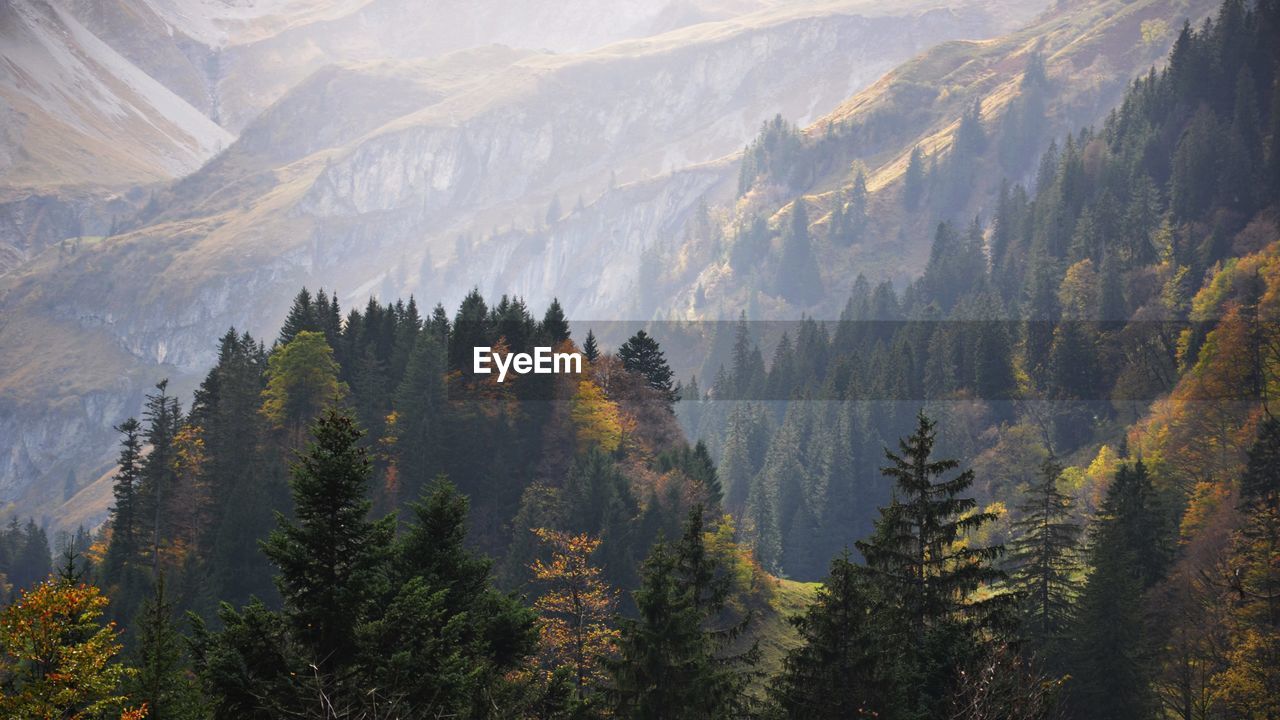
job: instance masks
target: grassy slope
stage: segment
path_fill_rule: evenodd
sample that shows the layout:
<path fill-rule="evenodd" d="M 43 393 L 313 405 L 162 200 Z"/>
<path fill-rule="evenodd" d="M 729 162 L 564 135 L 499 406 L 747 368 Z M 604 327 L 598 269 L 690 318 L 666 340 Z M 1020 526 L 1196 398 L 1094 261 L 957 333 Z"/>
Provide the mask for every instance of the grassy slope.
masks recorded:
<path fill-rule="evenodd" d="M 985 42 L 946 42 L 906 63 L 810 126 L 804 133 L 812 141 L 826 133 L 829 126 L 878 124 L 874 147 L 856 144 L 830 163 L 831 170 L 819 176 L 804 194 L 825 285 L 825 299 L 807 313 L 821 317 L 837 318 L 854 278 L 861 272 L 871 279 L 913 279 L 924 267 L 936 218 L 926 212 L 905 213 L 900 197 L 901 179 L 913 148 L 919 146 L 927 156 L 946 155 L 963 112 L 979 99 L 988 135 L 995 131 L 1007 104 L 1016 96 L 1024 69 L 1034 51 L 1044 56 L 1051 84 L 1044 141 L 1100 120 L 1119 100 L 1132 79 L 1163 60 L 1185 17 L 1195 22 L 1217 9 L 1216 0 L 1094 0 L 1046 14 L 1023 30 Z M 674 281 L 675 313 L 686 318 L 704 317 L 724 308 L 758 307 L 761 317 L 797 317 L 804 308 L 790 307 L 748 278 L 735 277 L 724 255 L 710 258 L 706 244 L 696 237 L 676 254 L 682 259 Z M 836 193 L 853 185 L 855 162 L 867 167 L 872 242 L 850 248 L 834 248 L 824 239 Z M 767 182 L 734 204 L 716 211 L 730 237 L 737 218 L 763 213 L 778 228 L 788 216 L 797 194 Z M 968 206 L 952 219 L 962 224 L 977 214 L 988 219 L 1003 175 L 989 153 Z M 706 297 L 701 307 L 693 299 L 700 286 Z"/>

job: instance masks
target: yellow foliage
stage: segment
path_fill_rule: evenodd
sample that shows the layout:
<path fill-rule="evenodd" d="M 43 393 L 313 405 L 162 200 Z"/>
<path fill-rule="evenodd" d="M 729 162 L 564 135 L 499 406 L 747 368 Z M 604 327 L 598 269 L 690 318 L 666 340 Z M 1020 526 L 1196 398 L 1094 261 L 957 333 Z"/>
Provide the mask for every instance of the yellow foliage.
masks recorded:
<path fill-rule="evenodd" d="M 623 426 L 618 406 L 607 398 L 601 388 L 592 381 L 584 379 L 580 381 L 571 403 L 570 416 L 576 431 L 579 448 L 583 449 L 594 444 L 609 453 L 616 451 L 621 443 Z"/>
<path fill-rule="evenodd" d="M 1058 294 L 1064 320 L 1088 320 L 1097 318 L 1099 278 L 1091 260 L 1085 258 L 1068 268 L 1060 285 Z"/>
<path fill-rule="evenodd" d="M 530 567 L 535 581 L 546 586 L 547 590 L 533 605 L 541 617 L 540 632 L 544 667 L 550 672 L 560 667 L 569 667 L 580 696 L 586 688 L 602 684 L 606 678 L 604 662 L 612 653 L 620 632 L 609 624 L 614 614 L 617 592 L 603 582 L 600 569 L 591 564 L 590 558 L 602 541 L 585 534 L 573 534 L 542 528 L 532 530 L 551 552 L 551 561 L 535 560 Z"/>
<path fill-rule="evenodd" d="M 5 650 L 0 659 L 0 672 L 7 680 L 8 692 L 0 691 L 0 716 L 36 720 L 87 720 L 113 713 L 132 720 L 143 717 L 142 711 L 125 709 L 126 698 L 115 694 L 123 678 L 130 672 L 115 660 L 121 648 L 114 624 L 103 625 L 98 622 L 108 602 L 95 586 L 75 585 L 56 579 L 49 579 L 25 592 L 0 614 L 0 646 Z"/>
<path fill-rule="evenodd" d="M 331 349 L 322 333 L 303 331 L 287 344 L 273 351 L 268 361 L 267 386 L 263 393 L 262 414 L 277 428 L 297 429 L 310 423 L 327 404 L 339 400 L 345 393 L 345 385 L 338 380 L 339 368 Z"/>

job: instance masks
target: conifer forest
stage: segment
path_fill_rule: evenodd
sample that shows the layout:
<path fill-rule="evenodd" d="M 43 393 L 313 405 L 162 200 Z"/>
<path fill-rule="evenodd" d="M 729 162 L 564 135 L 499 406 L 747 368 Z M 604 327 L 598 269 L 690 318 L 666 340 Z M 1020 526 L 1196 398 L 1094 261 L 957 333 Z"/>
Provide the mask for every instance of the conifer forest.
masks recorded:
<path fill-rule="evenodd" d="M 741 0 L 501 2 L 130 0 L 9 0 L 0 10 L 0 479 L 0 717 L 38 720 L 852 720 L 1280 720 L 1280 222 L 1280 0 L 835 1 Z"/>

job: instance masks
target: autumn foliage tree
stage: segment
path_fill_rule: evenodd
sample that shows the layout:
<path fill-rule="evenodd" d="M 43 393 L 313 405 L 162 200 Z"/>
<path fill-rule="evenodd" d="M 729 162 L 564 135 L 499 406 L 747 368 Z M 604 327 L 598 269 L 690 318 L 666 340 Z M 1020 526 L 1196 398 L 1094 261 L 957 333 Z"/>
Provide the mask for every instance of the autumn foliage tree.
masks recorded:
<path fill-rule="evenodd" d="M 276 349 L 268 359 L 267 386 L 263 393 L 262 414 L 274 425 L 297 434 L 319 415 L 324 406 L 343 393 L 344 387 L 338 378 L 339 367 L 323 334 L 318 332 L 304 331 L 298 333 L 289 343 Z"/>
<path fill-rule="evenodd" d="M 591 564 L 591 557 L 601 542 L 587 534 L 573 534 L 542 528 L 532 530 L 551 553 L 550 561 L 536 560 L 530 566 L 534 580 L 548 588 L 535 602 L 534 607 L 541 619 L 540 631 L 543 661 L 547 669 L 568 668 L 578 699 L 586 700 L 594 688 L 600 686 L 608 676 L 602 660 L 612 655 L 619 633 L 610 623 L 616 604 L 616 592 L 601 579 L 601 569 Z"/>
<path fill-rule="evenodd" d="M 127 699 L 117 693 L 121 682 L 129 672 L 117 659 L 121 646 L 115 624 L 101 624 L 100 619 L 108 601 L 95 586 L 51 578 L 29 590 L 0 614 L 0 645 L 5 650 L 0 659 L 0 715 L 11 718 L 86 720 L 118 715 L 123 720 L 141 720 L 145 711 L 126 709 Z"/>

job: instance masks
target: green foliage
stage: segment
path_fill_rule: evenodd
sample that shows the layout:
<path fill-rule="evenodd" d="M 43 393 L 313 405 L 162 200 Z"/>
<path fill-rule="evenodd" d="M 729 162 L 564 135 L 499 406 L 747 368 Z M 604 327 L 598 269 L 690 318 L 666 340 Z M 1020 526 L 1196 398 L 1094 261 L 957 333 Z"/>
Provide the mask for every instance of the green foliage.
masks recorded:
<path fill-rule="evenodd" d="M 1074 602 L 1079 590 L 1079 583 L 1075 577 L 1079 564 L 1078 545 L 1081 528 L 1074 520 L 1073 500 L 1057 488 L 1063 468 L 1052 456 L 1045 463 L 1018 509 L 1021 516 L 1012 526 L 1016 537 L 1010 545 L 1009 559 L 1011 588 L 1019 596 L 1027 639 L 1033 651 L 1042 657 L 1061 658 L 1070 634 Z"/>
<path fill-rule="evenodd" d="M 297 432 L 314 420 L 325 406 L 340 399 L 345 388 L 338 378 L 339 367 L 333 356 L 333 351 L 323 335 L 313 331 L 301 331 L 287 344 L 279 348 L 269 356 L 262 410 L 264 416 L 277 427 Z"/>
<path fill-rule="evenodd" d="M 1081 592 L 1074 628 L 1072 703 L 1079 713 L 1094 718 L 1148 718 L 1155 711 L 1148 682 L 1153 666 L 1151 638 L 1146 634 L 1141 595 L 1161 578 L 1167 565 L 1168 533 L 1146 467 L 1140 462 L 1133 466 L 1121 465 L 1109 489 L 1101 516 L 1094 529 L 1088 553 L 1090 573 Z"/>
<path fill-rule="evenodd" d="M 287 619 L 295 636 L 321 673 L 340 670 L 355 657 L 357 623 L 385 582 L 382 568 L 389 553 L 394 525 L 391 518 L 375 521 L 368 519 L 371 504 L 367 496 L 371 463 L 366 449 L 359 444 L 363 434 L 351 417 L 331 408 L 312 426 L 313 440 L 291 469 L 294 504 L 293 520 L 277 514 L 278 527 L 263 545 L 263 551 L 280 572 L 277 583 L 285 603 Z"/>
<path fill-rule="evenodd" d="M 779 295 L 788 301 L 801 307 L 812 305 L 823 297 L 823 286 L 816 259 L 814 255 L 808 225 L 808 216 L 803 197 L 795 201 L 787 229 L 783 234 L 782 253 L 778 262 L 775 286 Z"/>
<path fill-rule="evenodd" d="M 900 706 L 902 698 L 896 695 L 892 675 L 894 668 L 877 626 L 876 606 L 867 577 L 850 559 L 847 552 L 832 561 L 830 571 L 810 609 L 791 619 L 804 643 L 786 657 L 782 674 L 771 686 L 772 715 L 783 718 L 811 718 L 815 720 L 840 720 L 863 717 L 890 717 L 893 709 Z"/>
<path fill-rule="evenodd" d="M 881 471 L 895 481 L 895 498 L 882 511 L 873 536 L 857 546 L 867 561 L 866 570 L 880 597 L 892 599 L 891 611 L 882 612 L 894 638 L 913 650 L 905 652 L 901 679 L 916 686 L 914 696 L 906 703 L 905 716 L 936 717 L 946 703 L 954 681 L 954 668 L 964 667 L 994 632 L 1000 630 L 1000 613 L 1009 597 L 1001 595 L 975 600 L 974 593 L 982 586 L 1002 579 L 1004 575 L 991 564 L 1004 552 L 1001 546 L 976 547 L 964 542 L 966 536 L 996 518 L 993 514 L 975 511 L 975 500 L 961 495 L 973 485 L 973 470 L 964 471 L 949 479 L 941 478 L 958 467 L 958 461 L 932 459 L 936 425 L 921 413 L 914 433 L 899 442 L 900 454 L 885 450 L 890 464 Z"/>
<path fill-rule="evenodd" d="M 697 506 L 690 514 L 680 541 L 671 547 L 664 542 L 656 543 L 645 562 L 641 587 L 633 594 L 639 617 L 622 620 L 618 659 L 610 663 L 616 716 L 624 718 L 647 719 L 706 719 L 738 717 L 746 709 L 747 697 L 742 693 L 750 676 L 739 666 L 749 665 L 755 654 L 754 648 L 743 655 L 723 656 L 725 645 L 743 629 L 742 623 L 725 629 L 714 626 L 728 598 L 730 579 L 707 552 L 703 535 L 702 508 Z"/>
<path fill-rule="evenodd" d="M 142 717 L 125 710 L 127 699 L 118 694 L 119 684 L 130 674 L 116 658 L 120 648 L 119 633 L 114 626 L 100 622 L 107 601 L 94 586 L 49 579 L 27 591 L 0 613 L 0 646 L 4 651 L 0 658 L 0 713 L 12 718 L 86 720 L 114 715 L 132 720 Z"/>
<path fill-rule="evenodd" d="M 618 356 L 627 371 L 637 373 L 642 376 L 649 387 L 658 392 L 660 396 L 670 404 L 680 399 L 676 396 L 673 384 L 673 373 L 667 362 L 658 342 L 643 330 L 639 330 L 618 349 Z"/>
<path fill-rule="evenodd" d="M 165 581 L 162 575 L 155 583 L 155 594 L 143 603 L 139 615 L 132 625 L 139 635 L 131 661 L 136 673 L 127 678 L 124 688 L 127 696 L 134 702 L 145 706 L 148 718 L 155 720 L 193 720 L 205 717 L 205 709 L 199 687 L 187 668 L 184 640 L 173 624 L 173 605 L 166 593 Z"/>

